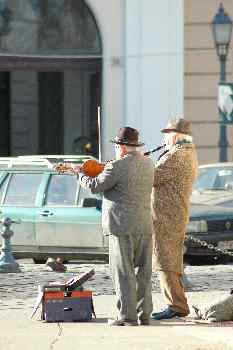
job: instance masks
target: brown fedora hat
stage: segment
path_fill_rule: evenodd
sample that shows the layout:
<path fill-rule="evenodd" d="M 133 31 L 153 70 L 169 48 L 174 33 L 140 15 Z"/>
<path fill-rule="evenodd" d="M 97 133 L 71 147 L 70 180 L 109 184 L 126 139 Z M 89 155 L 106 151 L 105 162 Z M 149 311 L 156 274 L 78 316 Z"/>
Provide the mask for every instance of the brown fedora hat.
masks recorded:
<path fill-rule="evenodd" d="M 139 147 L 144 145 L 144 143 L 140 142 L 139 139 L 139 133 L 136 129 L 129 127 L 124 127 L 120 128 L 116 137 L 110 141 L 113 143 L 129 146 Z"/>
<path fill-rule="evenodd" d="M 160 131 L 163 133 L 176 132 L 192 136 L 191 125 L 192 124 L 188 121 L 182 118 L 181 118 L 177 120 L 171 120 L 165 128 Z"/>

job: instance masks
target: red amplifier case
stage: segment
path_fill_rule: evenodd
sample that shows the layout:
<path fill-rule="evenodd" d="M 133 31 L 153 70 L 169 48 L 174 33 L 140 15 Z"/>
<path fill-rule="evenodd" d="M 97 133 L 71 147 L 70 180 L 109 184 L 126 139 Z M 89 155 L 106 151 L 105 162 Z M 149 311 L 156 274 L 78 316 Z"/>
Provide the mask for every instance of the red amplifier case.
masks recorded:
<path fill-rule="evenodd" d="M 63 322 L 86 321 L 90 321 L 95 314 L 93 305 L 92 292 L 87 290 L 85 291 L 44 291 L 42 302 L 42 320 L 45 320 L 47 322 Z"/>

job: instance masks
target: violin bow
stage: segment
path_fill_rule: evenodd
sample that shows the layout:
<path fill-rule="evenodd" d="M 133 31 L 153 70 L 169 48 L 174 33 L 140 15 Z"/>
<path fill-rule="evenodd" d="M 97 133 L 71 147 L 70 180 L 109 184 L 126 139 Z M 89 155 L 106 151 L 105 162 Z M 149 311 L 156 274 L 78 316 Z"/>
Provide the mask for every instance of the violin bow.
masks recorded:
<path fill-rule="evenodd" d="M 101 108 L 99 105 L 97 109 L 98 121 L 98 140 L 99 156 L 99 161 L 101 164 L 102 160 L 102 149 L 101 134 Z"/>

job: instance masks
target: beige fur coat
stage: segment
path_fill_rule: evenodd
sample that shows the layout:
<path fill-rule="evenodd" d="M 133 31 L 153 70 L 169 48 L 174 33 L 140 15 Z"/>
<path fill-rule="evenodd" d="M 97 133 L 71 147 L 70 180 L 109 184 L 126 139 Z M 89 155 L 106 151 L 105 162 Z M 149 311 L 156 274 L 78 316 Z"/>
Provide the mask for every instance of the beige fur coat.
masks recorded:
<path fill-rule="evenodd" d="M 152 192 L 152 212 L 154 228 L 154 237 L 153 264 L 154 270 L 172 271 L 178 273 L 183 273 L 183 246 L 185 235 L 186 227 L 189 217 L 189 200 L 192 190 L 193 182 L 197 174 L 197 159 L 195 147 L 192 143 L 177 144 L 159 160 L 155 167 L 154 176 L 154 184 Z"/>

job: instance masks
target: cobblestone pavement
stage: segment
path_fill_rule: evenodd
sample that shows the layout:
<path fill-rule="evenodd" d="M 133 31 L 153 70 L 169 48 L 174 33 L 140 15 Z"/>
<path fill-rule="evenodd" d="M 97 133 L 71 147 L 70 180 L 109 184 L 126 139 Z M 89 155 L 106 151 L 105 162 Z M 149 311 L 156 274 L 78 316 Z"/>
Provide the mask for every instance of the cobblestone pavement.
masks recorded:
<path fill-rule="evenodd" d="M 49 270 L 47 266 L 43 265 L 36 265 L 30 262 L 30 260 L 19 260 L 21 271 L 22 273 L 0 274 L 0 310 L 8 307 L 10 301 L 17 300 L 16 307 L 20 308 L 24 305 L 24 300 L 30 298 L 36 298 L 38 285 L 41 285 L 49 282 L 64 281 L 76 275 L 86 272 L 91 268 L 95 268 L 95 276 L 84 285 L 94 291 L 94 295 L 109 295 L 114 294 L 113 288 L 107 264 L 75 263 L 67 264 L 67 273 L 56 273 Z M 187 289 L 188 292 L 203 291 L 216 291 L 214 292 L 228 291 L 233 288 L 233 267 L 232 263 L 227 265 L 187 266 L 185 272 L 190 285 Z M 153 292 L 159 292 L 159 283 L 156 274 L 153 274 L 152 283 Z"/>
<path fill-rule="evenodd" d="M 56 273 L 52 271 L 45 265 L 35 265 L 29 260 L 18 260 L 22 273 L 12 274 L 0 274 L 0 308 L 1 316 L 0 323 L 1 329 L 0 350 L 12 350 L 20 348 L 31 349 L 59 349 L 81 347 L 88 349 L 95 347 L 103 349 L 116 349 L 120 347 L 126 349 L 152 349 L 156 346 L 157 350 L 164 349 L 169 350 L 174 349 L 181 350 L 185 349 L 202 350 L 233 350 L 232 335 L 232 324 L 200 324 L 193 323 L 192 315 L 186 319 L 176 319 L 159 322 L 153 321 L 151 327 L 142 327 L 136 330 L 132 326 L 121 330 L 111 327 L 106 331 L 107 317 L 113 316 L 116 312 L 113 288 L 107 264 L 93 263 L 75 263 L 67 264 L 67 273 Z M 40 321 L 40 312 L 38 311 L 32 320 L 29 320 L 36 299 L 38 286 L 49 282 L 64 281 L 91 269 L 95 268 L 95 276 L 84 286 L 93 290 L 95 296 L 94 303 L 97 316 L 97 322 L 76 324 L 75 322 L 67 323 L 46 324 Z M 185 271 L 190 286 L 187 295 L 189 305 L 201 306 L 219 299 L 226 295 L 233 286 L 233 265 L 186 266 Z M 156 274 L 153 274 L 153 302 L 154 310 L 160 310 L 164 305 L 164 301 L 159 289 L 159 284 Z"/>

